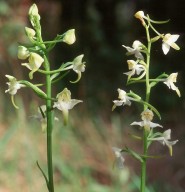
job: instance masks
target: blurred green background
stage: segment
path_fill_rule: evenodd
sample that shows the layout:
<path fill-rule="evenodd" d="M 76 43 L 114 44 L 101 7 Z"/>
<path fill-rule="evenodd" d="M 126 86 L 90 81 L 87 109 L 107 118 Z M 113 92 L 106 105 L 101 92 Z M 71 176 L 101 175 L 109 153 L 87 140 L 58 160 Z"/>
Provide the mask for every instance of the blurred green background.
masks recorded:
<path fill-rule="evenodd" d="M 142 95 L 142 86 L 131 85 L 126 88 L 126 77 L 122 73 L 128 71 L 127 67 L 125 51 L 121 44 L 131 46 L 135 39 L 146 42 L 144 30 L 139 21 L 133 16 L 137 10 L 142 10 L 156 20 L 163 20 L 170 19 L 170 22 L 164 25 L 158 26 L 159 31 L 163 33 L 181 34 L 177 44 L 181 47 L 181 51 L 175 51 L 171 49 L 168 55 L 164 56 L 161 50 L 161 42 L 154 46 L 152 54 L 153 77 L 164 71 L 169 74 L 173 72 L 179 72 L 177 84 L 183 96 L 179 99 L 175 93 L 162 84 L 157 87 L 152 94 L 151 102 L 161 112 L 164 129 L 172 128 L 172 139 L 180 139 L 174 147 L 174 157 L 169 157 L 166 147 L 156 144 L 152 145 L 151 154 L 166 154 L 165 158 L 148 161 L 148 192 L 160 191 L 167 192 L 183 192 L 185 188 L 185 117 L 185 107 L 184 92 L 185 80 L 184 76 L 185 70 L 185 41 L 184 37 L 185 27 L 185 5 L 183 0 L 174 1 L 131 0 L 42 0 L 35 1 L 27 0 L 0 0 L 0 80 L 1 84 L 0 91 L 0 172 L 0 192 L 18 192 L 47 191 L 43 178 L 36 165 L 37 160 L 46 172 L 46 135 L 41 132 L 40 123 L 31 117 L 37 113 L 37 106 L 44 104 L 28 89 L 23 89 L 18 92 L 16 100 L 21 109 L 15 110 L 10 101 L 9 95 L 4 93 L 7 88 L 5 74 L 9 74 L 21 79 L 28 79 L 28 70 L 22 67 L 17 59 L 17 50 L 18 42 L 25 42 L 24 26 L 30 26 L 27 15 L 29 7 L 34 3 L 38 5 L 42 26 L 44 39 L 51 40 L 58 34 L 63 33 L 69 29 L 75 28 L 77 40 L 74 45 L 58 44 L 50 56 L 53 68 L 57 68 L 63 62 L 70 60 L 83 53 L 86 64 L 86 70 L 78 84 L 70 84 L 69 81 L 77 77 L 73 72 L 53 89 L 53 96 L 67 86 L 72 92 L 72 97 L 85 101 L 71 112 L 70 124 L 66 127 L 62 127 L 61 113 L 55 115 L 61 120 L 56 123 L 54 131 L 54 163 L 56 192 L 121 192 L 133 192 L 138 191 L 140 170 L 138 162 L 126 156 L 125 169 L 121 171 L 112 168 L 114 157 L 111 150 L 112 146 L 122 147 L 126 145 L 141 152 L 141 143 L 132 139 L 128 136 L 130 132 L 140 134 L 137 129 L 130 128 L 129 124 L 138 119 L 142 109 L 138 106 L 124 107 L 111 112 L 112 100 L 117 98 L 117 87 L 128 90 L 132 89 Z M 34 82 L 42 81 L 43 77 L 35 74 Z"/>

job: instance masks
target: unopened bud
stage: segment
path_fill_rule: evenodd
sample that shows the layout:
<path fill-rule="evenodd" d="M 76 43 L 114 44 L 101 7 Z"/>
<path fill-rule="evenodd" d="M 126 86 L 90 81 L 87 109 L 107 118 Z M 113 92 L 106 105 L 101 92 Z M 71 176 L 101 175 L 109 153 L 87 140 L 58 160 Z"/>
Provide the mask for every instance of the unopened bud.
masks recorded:
<path fill-rule="evenodd" d="M 70 45 L 73 44 L 76 40 L 75 34 L 75 30 L 73 29 L 69 30 L 64 34 L 63 42 L 64 42 Z"/>

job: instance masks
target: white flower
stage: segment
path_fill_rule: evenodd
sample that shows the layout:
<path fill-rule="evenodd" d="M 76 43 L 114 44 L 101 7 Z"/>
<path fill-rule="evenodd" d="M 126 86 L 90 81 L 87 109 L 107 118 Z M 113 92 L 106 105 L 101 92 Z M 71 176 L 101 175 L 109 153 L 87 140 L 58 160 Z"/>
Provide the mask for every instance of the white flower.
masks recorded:
<path fill-rule="evenodd" d="M 9 82 L 7 82 L 8 88 L 5 92 L 6 94 L 7 92 L 11 95 L 15 95 L 20 88 L 25 86 L 21 84 L 20 84 L 15 77 L 8 75 L 4 75 L 8 78 Z"/>
<path fill-rule="evenodd" d="M 173 90 L 176 91 L 176 92 L 180 98 L 181 95 L 179 90 L 178 87 L 177 87 L 173 84 L 177 82 L 177 77 L 178 73 L 173 73 L 171 74 L 170 74 L 168 78 L 164 81 L 164 85 L 165 83 L 168 87 L 168 88 Z"/>
<path fill-rule="evenodd" d="M 139 74 L 143 71 L 145 71 L 145 67 L 144 66 L 137 63 L 136 61 L 132 60 L 127 60 L 129 70 L 131 71 L 124 73 L 125 74 L 129 76 L 131 76 L 136 75 L 134 74 L 141 75 Z"/>
<path fill-rule="evenodd" d="M 120 169 L 124 168 L 124 163 L 125 159 L 124 159 L 122 154 L 124 153 L 120 151 L 122 150 L 121 149 L 114 147 L 112 147 L 112 149 L 116 157 L 115 163 L 118 168 Z"/>
<path fill-rule="evenodd" d="M 70 45 L 74 43 L 76 41 L 75 30 L 76 29 L 70 29 L 72 30 L 68 30 L 64 35 L 63 42 L 64 42 Z"/>
<path fill-rule="evenodd" d="M 31 80 L 33 77 L 33 73 L 37 71 L 41 66 L 44 61 L 44 60 L 39 54 L 35 53 L 30 53 L 29 60 L 28 58 L 29 63 L 24 63 L 21 65 L 25 66 L 30 70 L 32 71 L 30 73 L 29 76 Z"/>
<path fill-rule="evenodd" d="M 78 56 L 73 60 L 73 69 L 78 75 L 78 76 L 77 80 L 72 83 L 77 82 L 79 81 L 81 77 L 81 73 L 85 71 L 85 62 L 82 62 L 82 60 L 84 56 L 83 54 Z"/>
<path fill-rule="evenodd" d="M 27 48 L 23 46 L 18 46 L 18 58 L 22 60 L 27 59 L 28 58 L 30 54 Z"/>
<path fill-rule="evenodd" d="M 142 49 L 143 44 L 139 41 L 137 40 L 133 42 L 132 48 L 124 45 L 121 45 L 128 51 L 127 54 L 129 55 L 133 55 L 134 54 L 136 58 L 143 60 L 144 60 L 144 58 L 142 54 L 140 52 Z"/>
<path fill-rule="evenodd" d="M 71 99 L 71 93 L 66 87 L 63 91 L 58 94 L 56 98 L 57 98 L 58 101 L 56 103 L 55 101 L 53 106 L 55 109 L 55 107 L 62 111 L 64 119 L 64 123 L 66 126 L 68 119 L 68 114 L 70 109 L 71 109 L 77 104 L 83 101 L 79 100 L 73 99 Z"/>
<path fill-rule="evenodd" d="M 114 105 L 113 104 L 112 110 L 114 110 L 117 106 L 128 105 L 130 106 L 131 104 L 130 100 L 132 100 L 132 98 L 128 97 L 126 92 L 123 90 L 118 88 L 117 90 L 118 92 L 118 99 L 120 100 L 115 100 L 113 101 Z"/>
<path fill-rule="evenodd" d="M 179 35 L 172 35 L 169 33 L 167 34 L 163 37 L 163 39 L 162 48 L 163 52 L 165 55 L 169 52 L 170 48 L 171 47 L 175 49 L 176 50 L 180 50 L 180 47 L 175 43 L 179 37 Z"/>
<path fill-rule="evenodd" d="M 169 141 L 171 138 L 171 129 L 169 129 L 165 131 L 161 134 L 162 135 L 156 138 L 149 138 L 149 140 L 159 141 L 161 144 L 166 145 L 169 149 L 170 154 L 172 157 L 172 146 L 176 144 L 178 141 L 178 140 L 173 141 Z"/>
<path fill-rule="evenodd" d="M 154 114 L 153 113 L 151 110 L 147 109 L 141 113 L 141 119 L 144 121 L 138 122 L 134 122 L 130 125 L 138 125 L 145 128 L 151 128 L 158 127 L 162 127 L 162 126 L 156 123 L 151 122 L 153 119 Z"/>

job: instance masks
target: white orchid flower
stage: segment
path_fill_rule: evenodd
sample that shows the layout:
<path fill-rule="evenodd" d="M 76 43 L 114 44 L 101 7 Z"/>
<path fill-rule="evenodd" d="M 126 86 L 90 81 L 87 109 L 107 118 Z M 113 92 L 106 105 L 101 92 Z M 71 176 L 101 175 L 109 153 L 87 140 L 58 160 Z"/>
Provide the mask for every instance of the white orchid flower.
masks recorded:
<path fill-rule="evenodd" d="M 128 51 L 127 54 L 130 55 L 135 55 L 135 57 L 139 59 L 144 60 L 144 58 L 142 54 L 141 53 L 142 47 L 144 45 L 140 42 L 141 41 L 135 40 L 132 45 L 132 48 L 124 45 L 121 45 Z"/>
<path fill-rule="evenodd" d="M 73 68 L 72 68 L 78 75 L 78 76 L 77 80 L 73 81 L 70 82 L 75 83 L 79 81 L 81 77 L 81 73 L 85 71 L 85 62 L 82 62 L 82 60 L 84 56 L 83 54 L 78 56 L 73 60 Z"/>
<path fill-rule="evenodd" d="M 15 95 L 20 88 L 25 86 L 21 84 L 20 84 L 15 77 L 8 75 L 4 75 L 8 78 L 9 82 L 7 82 L 8 88 L 5 92 L 6 94 L 7 92 L 11 95 Z"/>
<path fill-rule="evenodd" d="M 22 60 L 24 60 L 28 58 L 30 54 L 29 50 L 25 47 L 23 46 L 18 46 L 18 58 Z"/>
<path fill-rule="evenodd" d="M 112 147 L 112 149 L 116 157 L 115 161 L 116 167 L 120 168 L 118 169 L 123 169 L 124 167 L 124 163 L 125 159 L 123 157 L 123 152 L 121 152 L 121 149 L 114 147 Z"/>
<path fill-rule="evenodd" d="M 129 70 L 131 71 L 124 73 L 125 74 L 129 76 L 132 76 L 136 74 L 136 75 L 140 75 L 140 74 L 143 70 L 145 75 L 145 67 L 143 65 L 137 64 L 139 63 L 133 60 L 127 60 Z"/>
<path fill-rule="evenodd" d="M 132 98 L 126 95 L 128 94 L 123 90 L 119 88 L 117 89 L 118 93 L 118 99 L 120 100 L 114 100 L 113 102 L 114 104 L 112 108 L 113 111 L 116 107 L 124 105 L 122 106 L 126 105 L 130 105 L 129 106 L 131 105 L 131 101 L 129 101 L 133 99 Z"/>
<path fill-rule="evenodd" d="M 75 30 L 76 29 L 70 29 L 72 30 L 68 30 L 64 35 L 63 42 L 64 42 L 70 45 L 74 43 L 76 41 Z"/>
<path fill-rule="evenodd" d="M 173 90 L 176 91 L 177 94 L 180 98 L 181 95 L 179 90 L 178 87 L 177 87 L 173 84 L 177 82 L 177 77 L 178 73 L 173 73 L 171 74 L 170 74 L 168 78 L 164 81 L 164 85 L 165 83 L 168 87 L 168 88 Z"/>
<path fill-rule="evenodd" d="M 71 109 L 77 104 L 81 102 L 82 102 L 84 101 L 73 99 L 71 99 L 71 93 L 66 87 L 63 91 L 58 94 L 57 95 L 57 102 L 54 102 L 54 103 L 53 107 L 58 109 L 62 111 L 64 119 L 64 123 L 66 126 L 68 119 L 68 114 L 70 109 Z"/>
<path fill-rule="evenodd" d="M 44 60 L 39 54 L 35 53 L 30 53 L 29 60 L 28 58 L 29 63 L 24 63 L 21 65 L 25 66 L 30 70 L 32 71 L 29 73 L 30 80 L 31 79 L 33 78 L 33 73 L 37 71 L 41 66 L 44 61 Z"/>
<path fill-rule="evenodd" d="M 163 39 L 162 48 L 163 52 L 165 55 L 169 52 L 170 48 L 171 47 L 175 49 L 176 50 L 180 50 L 180 47 L 175 43 L 179 37 L 179 35 L 172 35 L 169 33 L 167 34 L 163 37 Z"/>
<path fill-rule="evenodd" d="M 161 134 L 162 135 L 156 138 L 149 138 L 148 140 L 158 141 L 162 144 L 167 146 L 169 149 L 170 154 L 172 157 L 172 146 L 174 145 L 179 141 L 177 140 L 173 141 L 169 141 L 171 138 L 171 129 L 169 129 L 165 131 Z"/>
<path fill-rule="evenodd" d="M 23 85 L 17 81 L 18 80 L 14 77 L 9 75 L 4 75 L 8 78 L 9 82 L 7 82 L 8 88 L 9 89 L 5 90 L 5 93 L 9 93 L 11 96 L 12 103 L 14 107 L 18 109 L 18 107 L 15 103 L 14 100 L 14 96 L 21 87 L 24 87 L 24 85 Z"/>
<path fill-rule="evenodd" d="M 138 122 L 134 122 L 130 124 L 133 125 L 140 125 L 138 126 L 143 127 L 149 129 L 149 128 L 162 127 L 160 124 L 154 123 L 152 122 L 153 118 L 154 115 L 152 111 L 148 109 L 147 109 L 141 113 L 141 119 L 144 121 Z"/>

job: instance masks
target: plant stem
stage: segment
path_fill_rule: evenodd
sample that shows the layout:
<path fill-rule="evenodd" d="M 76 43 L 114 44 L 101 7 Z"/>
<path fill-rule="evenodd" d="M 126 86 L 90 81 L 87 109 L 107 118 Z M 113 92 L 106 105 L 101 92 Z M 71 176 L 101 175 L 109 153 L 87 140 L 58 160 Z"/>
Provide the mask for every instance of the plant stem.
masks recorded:
<path fill-rule="evenodd" d="M 150 85 L 150 78 L 149 74 L 150 60 L 151 44 L 150 34 L 149 33 L 149 29 L 148 31 L 149 26 L 146 26 L 146 32 L 148 44 L 147 54 L 146 63 L 146 98 L 145 100 L 148 104 L 149 102 L 151 88 Z M 145 192 L 146 182 L 146 166 L 147 158 L 143 157 L 143 159 L 141 171 L 141 181 L 140 192 Z M 148 131 L 144 126 L 143 131 L 143 152 L 144 156 L 147 156 L 147 141 Z M 146 105 L 144 105 L 144 110 L 145 110 L 149 107 Z"/>
<path fill-rule="evenodd" d="M 52 138 L 53 120 L 52 103 L 53 102 L 49 99 L 46 100 L 47 116 L 47 156 L 48 174 L 48 184 L 49 192 L 54 192 L 53 172 L 52 152 Z M 50 94 L 52 93 L 51 88 L 51 79 L 50 74 L 47 74 L 46 77 L 46 93 L 48 98 L 51 98 L 52 95 Z M 46 71 L 50 71 L 50 66 L 47 58 L 44 54 L 45 67 Z"/>

